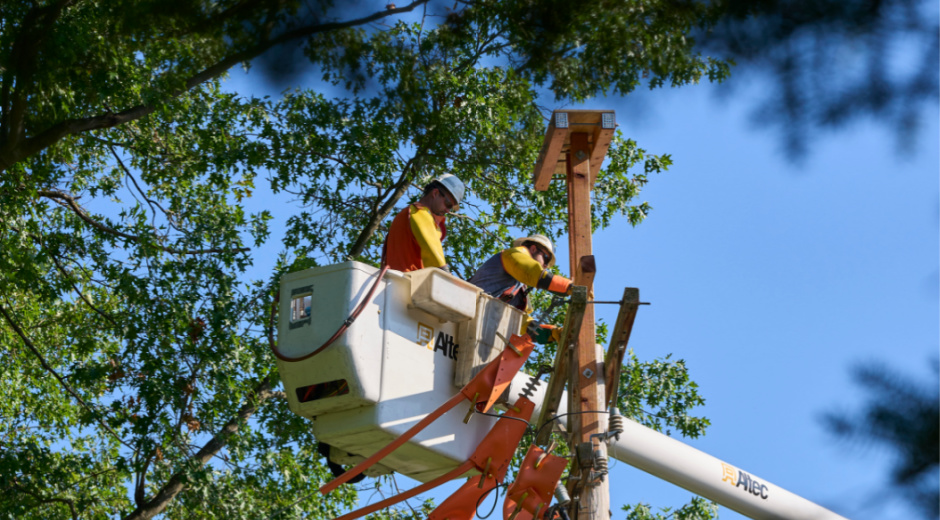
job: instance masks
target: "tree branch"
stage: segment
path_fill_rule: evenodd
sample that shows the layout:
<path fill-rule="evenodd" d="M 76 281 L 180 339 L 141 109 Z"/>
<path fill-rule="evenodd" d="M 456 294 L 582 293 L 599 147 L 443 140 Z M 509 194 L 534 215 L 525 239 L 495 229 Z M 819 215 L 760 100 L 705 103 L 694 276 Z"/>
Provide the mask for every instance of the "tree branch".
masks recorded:
<path fill-rule="evenodd" d="M 86 305 L 111 324 L 116 330 L 120 330 L 121 328 L 110 316 L 106 314 L 91 303 L 84 294 L 75 284 L 70 278 L 70 274 L 61 264 L 57 256 L 49 250 L 41 240 L 38 240 L 40 244 L 49 254 L 58 271 L 64 276 L 78 296 L 84 301 Z"/>
<path fill-rule="evenodd" d="M 68 384 L 46 361 L 46 360 L 20 327 L 13 319 L 2 304 L 0 304 L 0 312 L 3 316 L 9 325 L 38 359 L 42 367 L 57 379 L 64 389 L 78 401 L 104 429 L 108 432 L 120 443 L 133 450 L 133 448 L 128 444 L 102 420 L 98 415 Z"/>
<path fill-rule="evenodd" d="M 23 486 L 13 483 L 13 489 L 20 491 L 20 492 L 31 496 L 37 501 L 36 505 L 31 507 L 37 507 L 42 504 L 51 503 L 61 503 L 65 504 L 69 507 L 73 520 L 78 520 L 79 517 L 75 508 L 74 501 L 63 498 L 45 498 L 38 494 L 27 489 Z"/>
<path fill-rule="evenodd" d="M 204 446 L 189 460 L 189 464 L 203 466 L 225 446 L 230 438 L 237 432 L 241 424 L 254 414 L 261 403 L 274 396 L 269 378 L 265 377 L 254 390 L 248 400 L 231 420 Z M 158 491 L 154 498 L 127 515 L 123 520 L 148 520 L 163 512 L 171 500 L 186 488 L 186 469 L 181 469 L 172 475 L 165 485 Z"/>
<path fill-rule="evenodd" d="M 114 148 L 109 142 L 108 146 L 114 158 L 125 174 L 132 182 L 140 194 L 149 205 L 155 217 L 156 211 L 155 207 L 160 209 L 163 213 L 171 227 L 182 233 L 183 231 L 173 222 L 172 215 L 157 202 L 149 198 L 139 185 L 136 179 L 121 159 Z M 152 217 L 151 221 L 151 225 L 154 226 L 154 220 Z"/>
<path fill-rule="evenodd" d="M 152 451 L 147 457 L 141 469 L 136 473 L 135 478 L 136 482 L 134 488 L 134 498 L 135 504 L 139 507 L 145 504 L 146 474 L 155 455 L 155 451 Z"/>
<path fill-rule="evenodd" d="M 40 152 L 67 136 L 92 130 L 108 128 L 141 118 L 152 113 L 157 109 L 154 105 L 138 105 L 115 114 L 108 112 L 102 115 L 79 119 L 71 119 L 63 121 L 43 131 L 36 136 L 12 143 L 2 143 L 0 150 L 0 172 L 4 171 L 16 163 Z M 362 25 L 393 15 L 411 11 L 416 7 L 426 3 L 430 0 L 416 0 L 403 7 L 378 11 L 368 16 L 348 21 L 309 25 L 287 32 L 249 48 L 229 55 L 186 80 L 184 88 L 169 92 L 162 101 L 174 98 L 195 87 L 222 74 L 238 63 L 249 61 L 275 46 L 300 38 Z M 18 87 L 15 96 L 20 95 Z"/>
<path fill-rule="evenodd" d="M 419 163 L 428 152 L 426 145 L 421 145 L 404 169 L 402 174 L 396 183 L 390 190 L 390 197 L 382 206 L 378 211 L 374 211 L 365 227 L 359 235 L 350 250 L 348 257 L 352 258 L 361 254 L 365 247 L 368 241 L 377 229 L 381 221 L 385 219 L 410 186 L 412 173 L 417 169 Z"/>
<path fill-rule="evenodd" d="M 141 242 L 141 237 L 134 235 L 130 235 L 104 225 L 90 217 L 78 204 L 76 199 L 72 196 L 64 192 L 57 190 L 37 190 L 41 196 L 55 200 L 64 206 L 68 207 L 83 220 L 96 229 L 103 232 L 117 236 L 136 242 Z M 203 249 L 195 250 L 180 250 L 175 248 L 159 245 L 155 246 L 162 250 L 173 254 L 190 255 L 212 253 L 235 252 L 233 253 L 247 252 L 251 248 L 238 248 L 230 250 L 218 248 Z"/>
<path fill-rule="evenodd" d="M 3 122 L 8 125 L 5 129 L 3 143 L 14 145 L 24 137 L 24 122 L 28 104 L 29 93 L 27 86 L 31 84 L 38 60 L 39 51 L 51 30 L 52 25 L 73 0 L 61 0 L 55 4 L 43 7 L 33 6 L 24 18 L 20 31 L 15 40 L 12 55 L 13 74 L 16 78 L 16 88 L 13 93 L 8 119 Z"/>
<path fill-rule="evenodd" d="M 348 256 L 352 258 L 361 254 L 370 238 L 378 228 L 380 222 L 386 218 L 411 184 L 410 177 L 410 173 L 407 169 L 401 176 L 398 181 L 393 187 L 391 195 L 378 211 L 374 212 L 351 248 Z"/>

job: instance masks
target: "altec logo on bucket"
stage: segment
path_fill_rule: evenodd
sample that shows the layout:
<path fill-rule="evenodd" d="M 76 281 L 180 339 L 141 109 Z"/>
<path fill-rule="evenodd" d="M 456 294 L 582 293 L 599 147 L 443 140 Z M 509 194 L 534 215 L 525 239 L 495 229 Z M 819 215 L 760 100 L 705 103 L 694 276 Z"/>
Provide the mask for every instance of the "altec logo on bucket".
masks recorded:
<path fill-rule="evenodd" d="M 722 481 L 726 481 L 736 487 L 741 487 L 745 491 L 764 499 L 768 499 L 768 489 L 767 485 L 760 482 L 744 471 L 738 470 L 728 464 L 722 463 L 723 476 Z"/>
<path fill-rule="evenodd" d="M 440 351 L 447 358 L 454 360 L 456 360 L 459 345 L 454 342 L 454 337 L 444 332 L 440 332 L 437 337 L 434 347 L 434 352 Z"/>
<path fill-rule="evenodd" d="M 417 343 L 436 353 L 440 351 L 445 358 L 456 360 L 459 344 L 455 344 L 455 338 L 451 335 L 443 332 L 438 333 L 436 340 L 434 340 L 434 328 L 419 322 L 417 330 Z"/>

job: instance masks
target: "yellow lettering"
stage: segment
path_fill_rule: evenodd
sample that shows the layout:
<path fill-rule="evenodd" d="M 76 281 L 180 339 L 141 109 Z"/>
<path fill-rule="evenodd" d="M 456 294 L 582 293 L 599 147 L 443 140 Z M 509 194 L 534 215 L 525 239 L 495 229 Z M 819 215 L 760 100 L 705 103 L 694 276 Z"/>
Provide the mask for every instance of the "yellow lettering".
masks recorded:
<path fill-rule="evenodd" d="M 736 477 L 734 468 L 728 464 L 722 463 L 722 468 L 723 472 L 722 481 L 728 481 L 731 485 L 735 486 Z"/>

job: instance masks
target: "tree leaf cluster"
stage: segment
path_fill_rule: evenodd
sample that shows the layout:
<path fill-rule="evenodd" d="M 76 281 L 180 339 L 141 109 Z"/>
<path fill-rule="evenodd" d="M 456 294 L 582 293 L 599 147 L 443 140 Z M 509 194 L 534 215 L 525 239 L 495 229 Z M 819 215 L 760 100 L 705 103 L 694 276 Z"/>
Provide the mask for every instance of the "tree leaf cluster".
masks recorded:
<path fill-rule="evenodd" d="M 465 180 L 471 195 L 451 223 L 445 249 L 456 271 L 465 277 L 520 233 L 564 234 L 566 199 L 561 183 L 535 193 L 530 180 L 548 113 L 538 105 L 547 91 L 560 100 L 580 100 L 609 91 L 627 93 L 641 83 L 679 85 L 722 74 L 722 65 L 698 54 L 683 33 L 712 23 L 708 7 L 656 1 L 608 5 L 604 18 L 572 11 L 560 28 L 550 15 L 551 2 L 465 2 L 451 8 L 421 1 L 340 19 L 347 12 L 326 2 L 261 1 L 113 2 L 63 0 L 4 3 L 0 10 L 0 309 L 0 476 L 0 515 L 12 518 L 329 518 L 355 503 L 358 490 L 348 487 L 323 499 L 311 493 L 329 477 L 306 421 L 288 411 L 270 350 L 276 340 L 272 305 L 280 272 L 352 258 L 377 264 L 387 223 L 433 177 L 448 171 Z M 648 214 L 649 205 L 635 202 L 650 174 L 667 170 L 670 156 L 650 154 L 620 135 L 610 149 L 611 163 L 598 175 L 593 218 L 598 230 L 624 214 L 636 225 Z M 287 41 L 298 42 L 321 79 L 273 100 L 223 92 L 220 81 L 225 71 Z M 681 419 L 698 402 L 681 365 L 641 368 L 642 383 L 629 394 L 664 410 L 661 425 L 699 434 L 704 420 Z M 272 204 L 297 207 L 286 223 L 272 222 Z M 619 58 L 601 64 L 605 51 Z"/>

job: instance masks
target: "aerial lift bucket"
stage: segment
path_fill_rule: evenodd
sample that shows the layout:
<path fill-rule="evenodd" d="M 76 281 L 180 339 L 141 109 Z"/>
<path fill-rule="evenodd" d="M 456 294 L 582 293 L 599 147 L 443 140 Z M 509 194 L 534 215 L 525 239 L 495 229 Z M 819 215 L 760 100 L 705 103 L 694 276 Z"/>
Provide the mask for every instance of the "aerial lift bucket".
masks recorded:
<path fill-rule="evenodd" d="M 478 324 L 478 310 L 487 308 L 480 300 L 493 301 L 478 288 L 437 268 L 425 269 L 404 274 L 390 269 L 379 279 L 380 270 L 358 262 L 348 262 L 289 273 L 281 278 L 278 320 L 278 366 L 292 412 L 311 419 L 316 438 L 343 455 L 337 462 L 351 465 L 377 452 L 461 390 L 455 383 L 462 334 L 473 339 L 465 357 L 471 360 L 482 329 L 508 337 L 517 332 L 522 312 L 495 301 L 510 313 L 483 328 Z M 376 472 L 395 471 L 425 483 L 452 470 L 467 460 L 497 420 L 481 415 L 469 424 L 463 422 L 466 410 L 450 410 L 382 461 Z M 306 358 L 334 334 L 356 307 L 365 302 L 361 313 L 334 342 L 315 355 Z M 373 286 L 378 284 L 369 301 L 365 301 Z"/>

